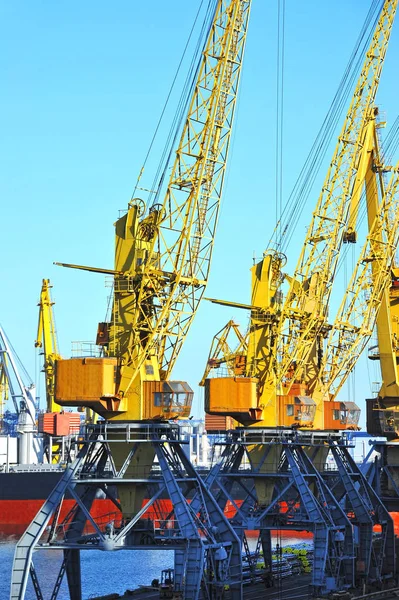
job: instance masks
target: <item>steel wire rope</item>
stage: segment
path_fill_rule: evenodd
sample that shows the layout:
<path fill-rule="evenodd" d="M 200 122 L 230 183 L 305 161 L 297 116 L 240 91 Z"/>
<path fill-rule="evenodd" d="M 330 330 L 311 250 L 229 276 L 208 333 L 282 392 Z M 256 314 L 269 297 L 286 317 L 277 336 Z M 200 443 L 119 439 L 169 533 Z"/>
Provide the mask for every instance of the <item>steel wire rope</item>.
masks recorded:
<path fill-rule="evenodd" d="M 159 118 L 152 137 L 139 174 L 131 197 L 133 199 L 136 193 L 140 179 L 148 160 L 165 113 L 179 74 L 191 40 L 194 31 L 205 0 L 201 0 L 200 5 L 196 14 L 195 18 L 180 59 L 174 76 Z M 209 0 L 208 12 L 209 11 L 209 7 L 214 0 Z"/>
<path fill-rule="evenodd" d="M 209 16 L 213 14 L 217 0 L 209 0 L 207 11 L 190 65 L 189 70 L 178 105 L 156 173 L 154 179 L 146 204 L 146 211 L 150 202 L 151 194 L 159 194 L 168 162 L 169 162 L 175 140 L 178 133 L 178 128 L 177 123 L 181 122 L 183 109 L 189 100 L 191 91 L 194 85 L 195 77 L 192 76 L 194 65 L 198 60 L 198 56 L 201 46 L 201 42 L 204 38 L 204 34 L 209 32 L 212 20 L 207 29 L 206 24 L 209 20 Z M 135 197 L 142 174 L 152 151 L 159 129 L 178 77 L 199 17 L 205 0 L 201 0 L 200 4 L 173 79 L 149 146 L 132 194 L 131 199 Z M 113 303 L 113 285 L 108 300 L 105 318 L 106 323 L 110 320 Z M 191 80 L 191 86 L 188 92 L 187 89 Z M 172 132 L 174 132 L 173 140 L 171 142 Z M 165 162 L 166 153 L 169 157 Z M 206 36 L 202 46 L 206 43 Z M 163 169 L 163 176 L 159 175 Z M 168 153 L 166 148 L 170 148 Z"/>
<path fill-rule="evenodd" d="M 156 203 L 161 193 L 163 184 L 172 155 L 175 149 L 176 140 L 181 131 L 195 87 L 198 73 L 202 63 L 199 59 L 205 49 L 208 37 L 212 26 L 217 0 L 209 0 L 208 6 L 194 53 L 191 60 L 190 65 L 183 88 L 164 148 L 162 152 L 158 167 L 156 171 L 147 202 L 147 208 L 152 198 L 152 203 Z M 190 31 L 190 36 L 185 48 L 185 52 L 192 35 Z M 184 57 L 183 55 L 179 65 L 179 71 Z M 198 13 L 192 29 L 193 30 L 198 18 Z"/>
<path fill-rule="evenodd" d="M 157 203 L 163 189 L 163 184 L 167 173 L 168 167 L 171 163 L 171 158 L 176 146 L 176 141 L 181 132 L 191 100 L 193 96 L 199 71 L 201 67 L 200 57 L 204 53 L 213 23 L 213 17 L 215 13 L 218 0 L 209 0 L 207 11 L 190 65 L 184 86 L 172 124 L 159 163 L 153 182 L 151 186 L 146 204 L 146 211 L 149 206 Z M 161 242 L 158 238 L 158 246 Z"/>
<path fill-rule="evenodd" d="M 332 103 L 309 155 L 291 194 L 288 201 L 293 200 L 293 207 L 286 223 L 283 227 L 283 233 L 290 229 L 290 223 L 296 223 L 302 213 L 303 209 L 328 148 L 337 125 L 342 113 L 350 92 L 354 85 L 365 52 L 372 38 L 372 33 L 379 18 L 379 10 L 374 18 L 374 24 L 370 26 L 377 3 L 375 1 L 368 14 L 352 53 L 344 74 Z M 291 228 L 289 237 L 283 250 L 286 251 L 291 240 L 295 229 Z M 296 197 L 294 193 L 299 184 L 301 186 Z M 366 31 L 370 32 L 365 39 Z"/>
<path fill-rule="evenodd" d="M 338 88 L 330 107 L 297 179 L 282 212 L 281 222 L 275 226 L 280 228 L 284 244 L 281 244 L 281 251 L 286 251 L 291 241 L 294 230 L 290 225 L 297 222 L 303 211 L 304 206 L 328 148 L 340 117 L 354 83 L 365 51 L 371 39 L 373 28 L 369 26 L 373 21 L 374 28 L 378 18 L 379 12 L 374 17 L 379 1 L 375 0 L 370 8 L 357 40 Z M 268 245 L 272 243 L 275 232 L 274 231 Z M 285 236 L 290 232 L 289 238 Z"/>
<path fill-rule="evenodd" d="M 276 154 L 275 165 L 275 199 L 276 223 L 280 223 L 282 212 L 282 197 L 283 175 L 283 133 L 284 111 L 284 65 L 285 43 L 285 0 L 279 0 L 278 5 L 277 38 L 276 73 L 276 133 L 275 150 Z M 276 227 L 276 246 L 279 247 L 281 242 L 281 227 Z"/>
<path fill-rule="evenodd" d="M 284 97 L 284 67 L 285 45 L 285 0 L 279 0 L 278 5 L 277 39 L 276 92 L 276 170 L 275 174 L 276 212 L 276 222 L 280 223 L 282 215 L 283 175 L 283 151 Z M 282 535 L 281 530 L 277 530 L 277 543 L 276 547 L 278 562 L 282 555 Z M 281 418 L 279 408 L 277 382 L 275 384 L 276 412 L 276 426 L 280 426 Z M 280 248 L 282 239 L 281 238 L 282 232 L 281 227 L 276 229 L 276 249 Z M 279 598 L 282 598 L 282 587 L 281 572 L 279 572 L 278 577 Z"/>
<path fill-rule="evenodd" d="M 383 161 L 385 165 L 392 164 L 393 156 L 397 149 L 399 141 L 399 114 L 395 120 L 389 131 L 385 144 L 383 144 Z"/>
<path fill-rule="evenodd" d="M 277 12 L 277 41 L 276 64 L 276 128 L 275 151 L 275 202 L 276 222 L 280 223 L 281 219 L 282 209 L 283 163 L 283 133 L 284 111 L 284 60 L 285 38 L 285 0 L 279 0 Z M 281 246 L 281 228 L 276 227 L 275 232 L 275 245 L 277 249 Z M 280 422 L 279 404 L 276 400 L 276 405 L 275 415 L 276 421 L 275 425 L 278 426 Z M 277 382 L 275 382 L 275 396 L 277 400 Z"/>
<path fill-rule="evenodd" d="M 379 11 L 371 28 L 370 26 L 373 9 L 371 6 L 368 16 L 360 34 L 336 94 L 309 155 L 309 160 L 304 164 L 307 168 L 302 170 L 298 179 L 300 187 L 297 197 L 293 196 L 293 207 L 285 225 L 283 231 L 289 231 L 290 233 L 283 250 L 286 251 L 292 239 L 295 229 L 290 227 L 291 223 L 297 223 L 301 215 L 329 146 L 345 106 L 363 60 L 363 56 L 371 40 L 373 31 L 378 20 Z M 369 29 L 368 37 L 364 37 Z M 363 46 L 360 47 L 363 39 Z"/>
<path fill-rule="evenodd" d="M 349 400 L 356 403 L 356 392 L 355 388 L 356 372 L 357 360 L 351 370 L 348 379 L 348 388 Z M 355 249 L 355 245 L 351 244 L 352 248 L 351 257 L 351 268 L 350 270 L 352 275 L 355 268 L 356 262 Z M 345 283 L 345 290 L 348 286 L 348 282 Z M 347 303 L 350 301 L 347 299 Z"/>

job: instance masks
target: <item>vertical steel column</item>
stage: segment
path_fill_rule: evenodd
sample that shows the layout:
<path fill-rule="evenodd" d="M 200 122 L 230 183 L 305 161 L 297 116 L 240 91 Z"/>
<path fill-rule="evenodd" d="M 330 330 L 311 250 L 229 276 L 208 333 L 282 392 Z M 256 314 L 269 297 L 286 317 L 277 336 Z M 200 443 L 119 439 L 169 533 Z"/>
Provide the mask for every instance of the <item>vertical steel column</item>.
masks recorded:
<path fill-rule="evenodd" d="M 182 534 L 187 541 L 184 553 L 185 557 L 185 572 L 184 595 L 184 600 L 199 600 L 200 584 L 202 579 L 204 566 L 204 554 L 199 533 L 198 528 L 194 522 L 193 516 L 188 508 L 188 504 L 182 494 L 178 484 L 166 459 L 163 445 L 155 442 L 154 445 L 156 455 L 161 469 L 164 482 L 173 505 L 173 509 L 179 524 Z M 181 562 L 181 555 L 179 559 Z"/>
<path fill-rule="evenodd" d="M 70 549 L 66 551 L 64 549 L 64 556 L 66 559 L 66 570 L 67 578 L 70 600 L 82 600 L 81 570 L 80 555 L 80 550 L 74 549 Z M 69 555 L 66 557 L 66 553 Z"/>
<path fill-rule="evenodd" d="M 380 580 L 386 577 L 393 577 L 396 569 L 394 524 L 392 518 L 383 503 L 365 477 L 345 446 L 330 441 L 330 445 L 355 516 L 358 522 L 359 532 L 359 551 L 360 561 L 366 561 L 362 573 L 365 581 Z M 376 523 L 382 526 L 381 546 L 376 552 L 376 546 L 373 542 L 373 527 Z"/>
<path fill-rule="evenodd" d="M 295 454 L 295 444 L 284 442 L 283 446 L 291 471 L 296 486 L 299 492 L 314 529 L 314 558 L 312 578 L 314 587 L 324 584 L 326 564 L 327 559 L 329 535 L 327 524 L 304 477 L 301 472 Z"/>

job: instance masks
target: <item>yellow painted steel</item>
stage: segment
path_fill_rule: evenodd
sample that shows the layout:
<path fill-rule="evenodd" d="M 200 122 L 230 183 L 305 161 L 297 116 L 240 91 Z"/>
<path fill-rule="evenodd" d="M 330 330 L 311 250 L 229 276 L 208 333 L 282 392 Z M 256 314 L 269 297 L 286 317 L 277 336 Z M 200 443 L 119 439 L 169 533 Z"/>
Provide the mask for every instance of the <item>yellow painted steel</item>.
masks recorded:
<path fill-rule="evenodd" d="M 115 468 L 120 477 L 127 479 L 140 479 L 144 481 L 149 478 L 154 461 L 155 451 L 152 444 L 138 444 L 132 458 L 128 460 L 130 454 L 132 450 L 132 444 L 125 441 L 124 435 L 108 433 L 108 444 Z M 139 512 L 142 508 L 144 499 L 148 496 L 148 488 L 146 483 L 133 482 L 125 482 L 117 487 L 119 500 L 121 505 L 122 517 L 125 521 L 125 524 Z M 155 521 L 154 526 L 159 527 L 161 522 Z M 125 461 L 129 462 L 127 468 L 123 468 Z"/>
<path fill-rule="evenodd" d="M 73 358 L 71 359 L 60 359 L 56 361 L 56 395 L 57 399 L 62 399 L 63 406 L 85 406 L 86 401 L 95 402 L 99 402 L 102 397 L 106 403 L 107 398 L 113 399 L 115 392 L 115 374 L 117 362 L 115 358 Z"/>
<path fill-rule="evenodd" d="M 228 2 L 220 1 L 218 5 L 199 71 L 198 77 L 163 203 L 152 207 L 148 215 L 140 219 L 140 203 L 132 203 L 127 214 L 116 222 L 116 243 L 115 270 L 130 274 L 115 277 L 114 304 L 110 333 L 109 354 L 120 357 L 121 361 L 117 389 L 126 414 L 122 417 L 143 418 L 144 410 L 141 401 L 140 382 L 148 380 L 164 380 L 168 379 L 203 294 L 208 276 L 221 195 L 249 14 L 250 2 L 236 1 Z"/>
<path fill-rule="evenodd" d="M 233 376 L 246 374 L 247 347 L 248 349 L 247 337 L 242 336 L 238 325 L 231 319 L 225 327 L 216 334 L 213 339 L 207 363 L 204 374 L 199 385 L 204 386 L 206 380 L 212 369 L 222 366 L 226 368 L 226 375 Z M 232 334 L 234 337 L 234 352 L 231 347 L 232 342 L 231 340 Z M 211 301 L 217 302 L 216 299 Z"/>
<path fill-rule="evenodd" d="M 8 381 L 5 370 L 1 361 L 0 364 L 0 429 L 2 428 L 4 413 L 4 408 L 8 399 L 8 391 L 9 393 Z M 4 355 L 2 360 L 6 360 L 6 356 Z"/>
<path fill-rule="evenodd" d="M 379 358 L 380 362 L 382 379 L 382 385 L 378 395 L 383 401 L 389 398 L 394 398 L 398 399 L 397 404 L 399 407 L 399 375 L 398 371 L 399 359 L 399 287 L 393 286 L 389 289 L 385 290 L 383 300 L 381 304 L 377 320 L 377 329 L 378 353 L 374 353 L 374 358 Z M 393 283 L 399 279 L 399 269 L 395 268 L 393 271 Z"/>
<path fill-rule="evenodd" d="M 248 454 L 252 468 L 256 473 L 263 474 L 274 474 L 278 472 L 283 451 L 282 445 L 278 444 L 271 444 L 265 459 L 265 446 L 261 444 L 248 445 Z M 275 483 L 271 478 L 255 477 L 254 480 L 258 502 L 260 506 L 270 506 L 273 500 L 273 495 L 275 491 Z"/>
<path fill-rule="evenodd" d="M 399 241 L 399 229 L 396 225 L 399 221 L 399 163 L 386 189 L 381 203 L 377 202 L 376 186 L 370 183 L 376 181 L 370 168 L 370 182 L 366 189 L 367 204 L 369 208 L 369 232 L 327 341 L 325 354 L 321 363 L 319 387 L 334 398 L 342 387 L 358 358 L 371 336 L 379 313 L 379 338 L 389 339 L 390 320 L 386 319 L 387 298 L 392 281 L 392 269 Z M 389 373 L 384 373 L 386 385 L 392 384 L 394 380 L 386 379 Z M 395 227 L 390 222 L 390 215 L 395 217 Z M 392 361 L 392 345 L 388 358 Z"/>
<path fill-rule="evenodd" d="M 113 305 L 110 323 L 100 324 L 98 336 L 104 355 L 117 359 L 116 378 L 112 401 L 105 396 L 87 404 L 106 418 L 129 420 L 186 417 L 190 414 L 193 391 L 183 382 L 169 381 L 172 370 L 203 295 L 207 283 L 221 199 L 251 5 L 251 0 L 218 0 L 202 55 L 190 103 L 164 196 L 160 199 L 161 189 L 157 191 L 152 206 L 146 207 L 141 199 L 135 198 L 130 201 L 126 213 L 115 223 L 115 262 L 113 270 L 62 264 L 88 270 L 111 273 L 114 277 Z M 60 397 L 56 399 L 62 404 L 67 390 L 59 389 Z"/>
<path fill-rule="evenodd" d="M 37 336 L 35 343 L 35 347 L 42 348 L 44 356 L 44 367 L 46 386 L 46 407 L 49 412 L 59 412 L 61 409 L 60 405 L 55 402 L 55 364 L 57 360 L 61 359 L 58 349 L 58 345 L 53 310 L 54 303 L 51 298 L 50 289 L 52 287 L 49 279 L 43 279 L 39 304 L 39 314 Z"/>

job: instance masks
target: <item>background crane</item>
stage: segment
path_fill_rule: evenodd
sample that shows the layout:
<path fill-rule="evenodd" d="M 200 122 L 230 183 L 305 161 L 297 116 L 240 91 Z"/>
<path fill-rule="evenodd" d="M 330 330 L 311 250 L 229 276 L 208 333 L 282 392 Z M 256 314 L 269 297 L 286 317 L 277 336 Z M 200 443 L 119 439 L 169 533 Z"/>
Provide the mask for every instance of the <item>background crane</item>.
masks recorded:
<path fill-rule="evenodd" d="M 35 347 L 43 349 L 44 361 L 43 369 L 45 373 L 46 391 L 46 407 L 49 412 L 58 412 L 62 408 L 54 401 L 55 387 L 55 362 L 62 358 L 59 353 L 53 308 L 54 303 L 51 298 L 50 289 L 52 287 L 48 279 L 43 278 L 39 304 L 39 314 L 37 336 L 35 343 Z"/>
<path fill-rule="evenodd" d="M 36 421 L 36 390 L 35 386 L 31 380 L 12 347 L 2 327 L 0 327 L 0 383 L 3 392 L 7 391 L 12 400 L 15 411 L 18 416 L 17 426 L 18 438 L 18 462 L 22 464 L 28 464 L 37 462 L 37 456 L 35 456 L 35 452 L 33 436 L 37 430 Z M 24 380 L 21 372 L 24 372 Z"/>

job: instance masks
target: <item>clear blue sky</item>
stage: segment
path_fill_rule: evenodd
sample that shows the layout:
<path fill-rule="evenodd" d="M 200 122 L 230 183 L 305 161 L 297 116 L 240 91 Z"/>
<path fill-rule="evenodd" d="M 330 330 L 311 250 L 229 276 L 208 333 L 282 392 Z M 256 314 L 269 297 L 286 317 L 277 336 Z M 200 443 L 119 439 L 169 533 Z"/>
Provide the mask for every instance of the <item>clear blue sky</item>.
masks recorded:
<path fill-rule="evenodd" d="M 38 369 L 33 346 L 37 322 L 37 304 L 42 278 L 51 278 L 61 352 L 68 357 L 72 340 L 94 340 L 98 321 L 104 319 L 108 290 L 104 286 L 104 276 L 53 267 L 53 260 L 113 268 L 113 223 L 129 200 L 200 1 L 173 0 L 169 2 L 105 1 L 0 0 L 1 138 L 0 146 L 1 242 L 2 253 L 1 274 L 0 321 L 33 378 Z M 207 295 L 245 302 L 249 301 L 249 271 L 253 255 L 261 256 L 275 223 L 275 158 L 277 1 L 254 0 L 235 128 L 212 269 Z M 370 4 L 361 0 L 338 0 L 332 2 L 286 0 L 284 118 L 284 198 L 289 194 L 329 106 Z M 197 392 L 212 336 L 233 316 L 245 325 L 245 316 L 225 308 L 202 303 L 173 376 L 187 380 Z M 391 124 L 397 115 L 399 29 L 394 29 L 377 101 Z M 297 231 L 289 265 L 293 268 L 318 191 L 316 187 Z M 370 396 L 365 374 L 360 372 L 356 399 L 361 405 L 364 396 Z M 197 394 L 194 409 L 195 416 L 202 414 L 201 394 Z M 146 170 L 142 185 L 151 186 L 153 172 Z"/>

